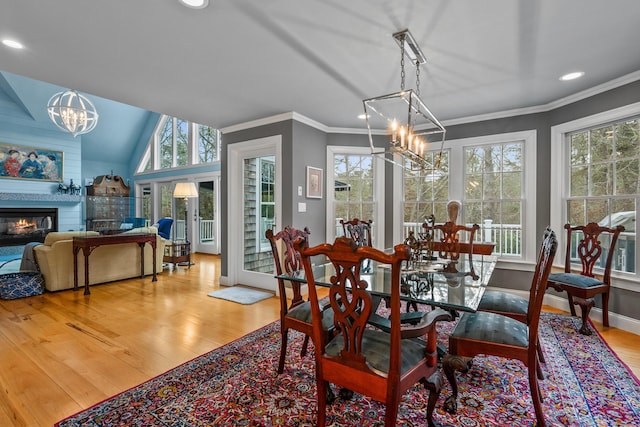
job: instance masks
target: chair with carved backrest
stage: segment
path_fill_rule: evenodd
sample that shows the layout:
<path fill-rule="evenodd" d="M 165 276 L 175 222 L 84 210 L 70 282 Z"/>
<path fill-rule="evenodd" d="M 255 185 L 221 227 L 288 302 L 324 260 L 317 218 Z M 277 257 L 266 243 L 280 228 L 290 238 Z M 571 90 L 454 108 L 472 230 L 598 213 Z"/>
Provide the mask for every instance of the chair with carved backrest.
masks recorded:
<path fill-rule="evenodd" d="M 526 323 L 495 313 L 478 311 L 473 313 L 467 312 L 463 314 L 449 337 L 448 353 L 443 360 L 443 367 L 452 388 L 452 395 L 445 400 L 445 409 L 449 412 L 455 412 L 457 408 L 457 397 L 458 389 L 454 370 L 466 372 L 471 366 L 472 358 L 478 355 L 490 355 L 519 360 L 527 366 L 530 391 L 538 426 L 544 427 L 545 423 L 538 380 L 539 362 L 537 349 L 539 345 L 538 332 L 541 311 L 546 285 L 557 247 L 556 234 L 548 228 L 540 250 L 529 294 L 529 302 Z"/>
<path fill-rule="evenodd" d="M 309 302 L 304 300 L 301 293 L 301 282 L 289 281 L 292 294 L 291 303 L 288 303 L 286 281 L 278 278 L 278 287 L 280 303 L 281 349 L 277 373 L 283 373 L 288 340 L 288 330 L 293 329 L 306 334 L 301 352 L 303 358 L 306 354 L 308 342 L 312 332 L 311 308 Z M 275 235 L 271 229 L 267 230 L 265 234 L 270 243 L 274 260 L 276 275 L 289 274 L 303 269 L 298 251 L 293 248 L 293 243 L 297 237 L 303 237 L 306 241 L 310 233 L 308 229 L 300 230 L 287 226 Z M 329 335 L 333 332 L 333 311 L 329 309 L 324 315 L 325 333 Z"/>
<path fill-rule="evenodd" d="M 572 316 L 576 316 L 574 305 L 580 305 L 582 314 L 582 325 L 579 332 L 589 336 L 592 332 L 588 325 L 588 319 L 591 308 L 595 305 L 594 296 L 602 295 L 603 325 L 609 327 L 608 305 L 611 280 L 611 272 L 615 246 L 620 234 L 625 228 L 620 225 L 614 228 L 603 226 L 593 222 L 583 226 L 573 226 L 565 223 L 566 237 L 567 241 L 566 248 L 564 272 L 551 274 L 547 285 L 560 292 L 566 291 Z M 573 273 L 571 269 L 572 257 L 573 236 L 582 234 L 582 238 L 577 241 L 576 252 L 581 268 L 579 272 Z M 594 271 L 600 258 L 605 260 L 602 270 L 602 274 L 596 275 Z M 608 248 L 601 242 L 602 237 L 607 237 Z M 606 258 L 601 257 L 607 251 Z"/>
<path fill-rule="evenodd" d="M 431 225 L 425 221 L 423 227 L 425 234 L 429 233 L 433 236 L 432 247 L 434 253 L 438 253 L 440 258 L 445 258 L 453 261 L 457 261 L 462 253 L 468 253 L 470 258 L 473 253 L 473 247 L 476 233 L 479 229 L 479 225 L 475 224 L 468 226 L 448 221 L 443 224 L 439 224 Z M 464 250 L 461 243 L 465 243 Z"/>
<path fill-rule="evenodd" d="M 391 254 L 367 246 L 361 247 L 351 239 L 339 236 L 333 244 L 325 243 L 312 248 L 304 247 L 301 237 L 296 241 L 295 246 L 301 253 L 309 290 L 312 312 L 315 350 L 318 411 L 317 426 L 324 426 L 326 421 L 327 387 L 332 383 L 386 404 L 385 426 L 395 426 L 399 403 L 403 393 L 418 382 L 430 390 L 427 408 L 427 419 L 429 426 L 433 426 L 433 411 L 441 389 L 442 379 L 438 366 L 436 347 L 436 321 L 451 319 L 446 311 L 439 309 L 429 312 L 420 324 L 413 327 L 401 327 L 400 314 L 400 280 L 402 264 L 409 259 L 410 251 L 407 245 L 401 244 L 396 246 Z M 390 267 L 391 284 L 390 321 L 390 332 L 385 332 L 366 327 L 370 315 L 376 307 L 367 288 L 368 284 L 361 276 L 361 267 L 366 259 Z M 318 304 L 311 259 L 314 255 L 327 257 L 335 269 L 329 293 L 337 335 L 327 342 L 322 326 L 324 315 Z"/>
<path fill-rule="evenodd" d="M 490 312 L 503 315 L 519 321 L 526 324 L 528 319 L 529 299 L 507 291 L 491 290 L 486 290 L 481 299 L 476 310 Z M 546 363 L 540 342 L 537 348 L 539 362 Z M 538 378 L 542 380 L 544 377 L 540 364 L 538 364 Z M 545 233 L 544 238 L 548 237 Z"/>
<path fill-rule="evenodd" d="M 371 230 L 372 220 L 367 221 L 356 218 L 348 221 L 340 220 L 340 224 L 342 225 L 344 236 L 351 238 L 360 246 L 372 246 L 372 237 Z"/>

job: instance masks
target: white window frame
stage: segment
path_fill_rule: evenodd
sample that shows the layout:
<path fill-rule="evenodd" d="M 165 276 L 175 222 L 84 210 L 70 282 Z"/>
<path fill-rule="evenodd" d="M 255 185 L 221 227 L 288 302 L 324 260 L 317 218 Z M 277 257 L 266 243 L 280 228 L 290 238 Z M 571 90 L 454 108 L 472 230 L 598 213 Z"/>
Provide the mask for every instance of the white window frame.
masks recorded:
<path fill-rule="evenodd" d="M 550 182 L 552 183 L 550 193 L 550 227 L 560 234 L 564 232 L 564 225 L 567 221 L 566 202 L 569 190 L 568 185 L 570 171 L 566 164 L 570 159 L 569 149 L 566 143 L 567 134 L 588 128 L 594 128 L 612 122 L 619 121 L 631 116 L 636 116 L 640 114 L 640 102 L 556 125 L 551 127 L 551 165 Z M 640 270 L 637 266 L 640 259 L 640 254 L 636 249 L 636 273 L 631 273 L 612 271 L 612 276 L 620 280 L 612 281 L 612 287 L 617 287 L 638 292 L 637 284 L 640 279 Z M 559 245 L 554 264 L 558 266 L 564 266 L 565 252 L 566 243 L 564 238 L 559 238 Z"/>
<path fill-rule="evenodd" d="M 215 164 L 220 162 L 221 138 L 218 129 L 218 143 L 216 149 L 216 160 L 212 162 L 200 163 L 198 152 L 199 147 L 198 134 L 198 126 L 207 126 L 172 116 L 163 115 L 158 121 L 141 159 L 136 168 L 135 176 L 161 171 L 172 170 L 177 170 L 209 164 Z M 160 154 L 158 133 L 165 125 L 169 119 L 172 123 L 172 155 L 171 166 L 167 168 L 160 167 Z M 177 151 L 176 126 L 176 120 L 181 120 L 187 123 L 187 142 L 188 146 L 187 161 L 187 165 L 177 166 Z M 151 168 L 148 170 L 144 170 L 144 166 L 151 159 Z"/>
<path fill-rule="evenodd" d="M 275 214 L 275 202 L 263 202 L 261 197 L 262 193 L 261 189 L 262 185 L 262 179 L 263 157 L 259 157 L 259 163 L 257 166 L 257 176 L 261 177 L 256 181 L 261 191 L 256 191 L 256 196 L 257 198 L 256 203 L 257 207 L 256 212 L 256 223 L 260 229 L 262 218 L 262 206 L 268 205 L 273 206 L 274 216 Z M 271 247 L 270 243 L 266 238 L 264 233 L 256 233 L 256 248 L 259 248 L 259 252 L 266 252 L 271 251 Z M 275 180 L 275 158 L 272 163 L 274 166 L 274 182 Z M 275 190 L 275 181 L 273 185 Z M 275 215 L 274 217 L 274 223 L 275 221 Z"/>
<path fill-rule="evenodd" d="M 384 208 L 385 196 L 384 192 L 385 180 L 385 161 L 380 156 L 372 155 L 370 147 L 336 146 L 327 146 L 326 183 L 326 195 L 327 199 L 326 208 L 326 241 L 333 242 L 336 238 L 335 234 L 334 201 L 335 184 L 334 171 L 334 157 L 337 155 L 350 155 L 371 156 L 374 172 L 373 190 L 374 202 L 374 213 L 372 234 L 374 238 L 372 245 L 378 248 L 385 248 L 385 236 L 384 232 L 385 216 Z"/>
<path fill-rule="evenodd" d="M 537 133 L 535 129 L 526 131 L 514 132 L 451 140 L 445 142 L 449 155 L 449 195 L 452 200 L 461 200 L 464 213 L 465 190 L 464 185 L 466 167 L 464 157 L 465 148 L 471 146 L 504 144 L 510 142 L 523 141 L 523 185 L 522 238 L 523 242 L 522 251 L 522 256 L 518 258 L 510 257 L 500 257 L 500 268 L 522 270 L 523 264 L 534 265 L 536 261 L 537 248 L 536 219 L 536 198 L 537 181 L 536 177 L 537 169 Z M 394 211 L 401 215 L 404 197 L 404 186 L 400 185 L 401 191 L 394 192 L 393 199 Z M 394 241 L 399 242 L 403 241 L 401 221 L 394 221 Z M 401 168 L 397 167 L 394 171 L 394 182 L 403 182 Z"/>

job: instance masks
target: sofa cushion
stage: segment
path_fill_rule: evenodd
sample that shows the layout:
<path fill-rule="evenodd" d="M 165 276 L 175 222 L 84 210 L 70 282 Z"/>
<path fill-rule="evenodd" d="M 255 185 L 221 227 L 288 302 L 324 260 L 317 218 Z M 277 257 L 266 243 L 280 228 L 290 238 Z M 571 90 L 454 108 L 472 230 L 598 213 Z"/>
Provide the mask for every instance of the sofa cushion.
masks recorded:
<path fill-rule="evenodd" d="M 131 229 L 124 232 L 121 234 L 134 234 L 145 233 L 158 234 L 158 230 L 157 228 L 153 226 L 148 226 L 150 227 L 140 227 Z"/>
<path fill-rule="evenodd" d="M 100 234 L 95 231 L 71 231 L 67 232 L 52 232 L 48 234 L 45 238 L 44 244 L 51 247 L 55 242 L 63 240 L 71 240 L 75 237 L 98 235 Z"/>

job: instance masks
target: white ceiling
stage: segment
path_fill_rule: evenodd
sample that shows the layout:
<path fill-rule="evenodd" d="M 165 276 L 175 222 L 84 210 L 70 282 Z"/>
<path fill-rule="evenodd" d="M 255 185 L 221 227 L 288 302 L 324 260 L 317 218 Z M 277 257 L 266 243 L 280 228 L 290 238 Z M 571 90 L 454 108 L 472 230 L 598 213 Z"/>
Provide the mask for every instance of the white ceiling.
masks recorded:
<path fill-rule="evenodd" d="M 334 128 L 365 128 L 365 123 L 356 117 L 363 112 L 362 99 L 393 92 L 400 88 L 400 51 L 391 34 L 408 27 L 429 60 L 421 69 L 421 96 L 438 119 L 445 121 L 516 109 L 545 106 L 615 80 L 637 79 L 640 68 L 640 1 L 636 0 L 279 0 L 211 0 L 207 9 L 195 10 L 181 6 L 177 0 L 55 0 L 2 0 L 0 19 L 0 38 L 18 38 L 27 48 L 15 51 L 0 45 L 0 70 L 157 112 L 169 114 L 219 128 L 292 111 Z M 578 70 L 586 72 L 583 78 L 569 82 L 558 81 L 561 74 Z M 414 87 L 414 67 L 407 65 L 407 87 Z"/>

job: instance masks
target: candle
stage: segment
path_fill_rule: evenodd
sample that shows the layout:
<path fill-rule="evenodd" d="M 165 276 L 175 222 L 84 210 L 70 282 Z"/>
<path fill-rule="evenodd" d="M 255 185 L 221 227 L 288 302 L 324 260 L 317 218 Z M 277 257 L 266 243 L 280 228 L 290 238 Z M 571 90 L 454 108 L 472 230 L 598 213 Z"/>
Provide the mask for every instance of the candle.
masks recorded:
<path fill-rule="evenodd" d="M 397 143 L 397 122 L 395 119 L 391 122 L 392 136 L 392 143 L 395 144 Z"/>

